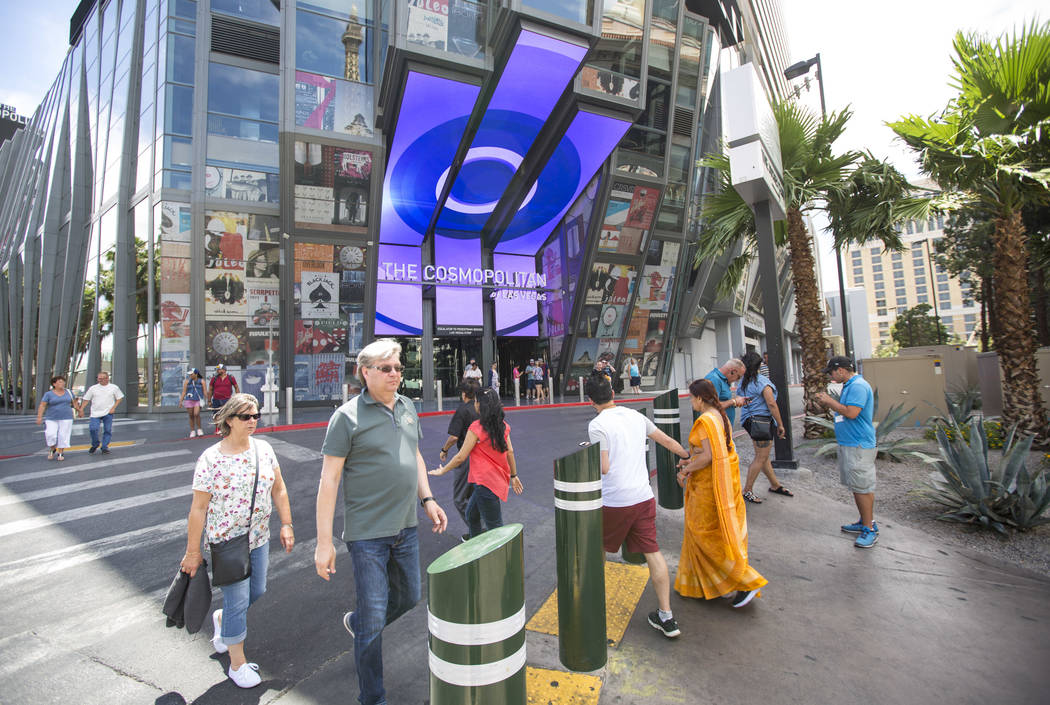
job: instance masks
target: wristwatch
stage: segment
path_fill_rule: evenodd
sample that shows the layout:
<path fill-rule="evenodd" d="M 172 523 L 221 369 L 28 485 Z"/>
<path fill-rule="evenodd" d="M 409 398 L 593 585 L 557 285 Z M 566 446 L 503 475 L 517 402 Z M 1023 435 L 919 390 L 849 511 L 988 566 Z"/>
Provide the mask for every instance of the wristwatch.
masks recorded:
<path fill-rule="evenodd" d="M 436 500 L 431 496 L 427 496 L 429 497 L 425 497 L 420 500 L 420 506 L 425 508 L 425 504 L 429 501 L 436 502 Z"/>

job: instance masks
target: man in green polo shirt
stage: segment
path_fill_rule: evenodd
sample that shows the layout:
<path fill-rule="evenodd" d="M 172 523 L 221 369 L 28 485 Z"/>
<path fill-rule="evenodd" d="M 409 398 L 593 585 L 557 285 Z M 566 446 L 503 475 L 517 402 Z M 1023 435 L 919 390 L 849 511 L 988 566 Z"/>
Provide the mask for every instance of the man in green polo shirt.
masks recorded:
<path fill-rule="evenodd" d="M 316 505 L 317 523 L 316 571 L 326 582 L 335 571 L 336 554 L 331 533 L 340 480 L 343 484 L 344 524 L 343 537 L 351 556 L 357 596 L 356 610 L 344 614 L 343 624 L 353 637 L 361 705 L 386 705 L 382 663 L 382 629 L 413 607 L 422 597 L 416 510 L 417 497 L 436 532 L 446 531 L 447 517 L 431 495 L 426 468 L 417 444 L 422 434 L 412 400 L 397 393 L 401 380 L 400 344 L 383 338 L 363 348 L 356 359 L 363 392 L 337 409 L 331 418 L 322 448 L 323 464 Z"/>

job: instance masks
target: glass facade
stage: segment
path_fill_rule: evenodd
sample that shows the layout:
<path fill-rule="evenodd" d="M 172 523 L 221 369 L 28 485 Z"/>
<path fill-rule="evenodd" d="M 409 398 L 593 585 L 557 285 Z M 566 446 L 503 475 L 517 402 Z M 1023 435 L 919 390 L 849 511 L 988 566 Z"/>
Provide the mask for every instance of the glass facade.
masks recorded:
<path fill-rule="evenodd" d="M 299 402 L 330 402 L 356 386 L 355 354 L 375 336 L 396 335 L 406 349 L 405 393 L 430 399 L 439 380 L 450 395 L 469 356 L 499 366 L 501 379 L 530 358 L 543 359 L 561 391 L 572 391 L 600 355 L 611 355 L 619 369 L 633 356 L 649 389 L 666 384 L 677 321 L 676 305 L 686 284 L 703 174 L 694 166 L 702 148 L 719 140 L 717 104 L 711 97 L 722 40 L 713 25 L 675 0 L 525 0 L 510 9 L 487 1 L 298 0 L 277 5 L 269 0 L 99 0 L 84 17 L 54 85 L 25 129 L 0 150 L 8 188 L 0 206 L 0 367 L 2 388 L 24 390 L 22 405 L 30 409 L 52 373 L 68 373 L 75 389 L 106 368 L 129 394 L 129 409 L 174 409 L 188 368 L 225 364 L 247 392 L 259 393 L 268 366 Z"/>

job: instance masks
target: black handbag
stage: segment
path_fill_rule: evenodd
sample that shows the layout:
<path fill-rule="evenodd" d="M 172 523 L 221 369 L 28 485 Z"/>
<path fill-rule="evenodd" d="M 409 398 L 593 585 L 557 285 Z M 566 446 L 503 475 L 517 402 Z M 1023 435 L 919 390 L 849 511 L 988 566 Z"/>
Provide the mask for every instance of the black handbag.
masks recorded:
<path fill-rule="evenodd" d="M 769 441 L 774 439 L 774 422 L 772 416 L 756 416 L 748 418 L 748 432 L 753 441 Z"/>
<path fill-rule="evenodd" d="M 209 544 L 212 561 L 212 585 L 218 587 L 224 586 L 246 579 L 251 575 L 250 552 L 250 537 L 251 521 L 254 510 L 255 498 L 259 475 L 259 467 L 258 450 L 253 446 L 255 453 L 255 479 L 253 485 L 248 527 L 245 533 L 221 542 Z"/>

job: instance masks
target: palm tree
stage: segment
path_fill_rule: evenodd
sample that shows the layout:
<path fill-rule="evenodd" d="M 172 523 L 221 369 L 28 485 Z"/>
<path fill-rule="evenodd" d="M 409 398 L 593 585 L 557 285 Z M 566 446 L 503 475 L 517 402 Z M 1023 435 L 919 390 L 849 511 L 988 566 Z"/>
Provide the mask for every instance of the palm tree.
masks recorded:
<path fill-rule="evenodd" d="M 819 118 L 796 103 L 787 100 L 773 105 L 780 140 L 787 221 L 776 222 L 776 245 L 789 247 L 795 296 L 796 316 L 802 356 L 805 415 L 826 416 L 826 410 L 815 401 L 815 394 L 826 390 L 827 380 L 825 373 L 827 342 L 823 335 L 824 313 L 815 272 L 815 261 L 802 215 L 814 209 L 826 212 L 834 229 L 836 246 L 879 239 L 889 250 L 902 247 L 895 225 L 905 219 L 928 216 L 930 200 L 910 197 L 913 187 L 891 166 L 857 150 L 834 155 L 831 145 L 841 136 L 852 113 L 848 109 Z M 758 251 L 753 212 L 732 186 L 728 159 L 724 154 L 705 157 L 701 165 L 719 170 L 722 190 L 706 197 L 701 214 L 703 224 L 695 264 L 720 256 L 743 241 L 743 252 L 732 260 L 717 290 L 723 296 L 735 289 L 745 268 Z M 821 426 L 806 422 L 805 436 L 812 439 L 821 433 Z"/>
<path fill-rule="evenodd" d="M 995 342 L 1003 372 L 1003 421 L 1037 437 L 1040 444 L 1050 442 L 1036 364 L 1032 307 L 1028 287 L 1028 243 L 1021 211 L 1027 205 L 1050 202 L 1050 140 L 1047 136 L 1050 118 L 1050 23 L 1037 26 L 1034 22 L 1020 32 L 991 41 L 983 37 L 958 33 L 954 41 L 954 84 L 958 92 L 938 118 L 908 116 L 888 125 L 921 157 L 922 168 L 944 188 L 955 191 L 964 204 L 990 216 L 994 224 L 993 274 L 999 332 Z"/>

